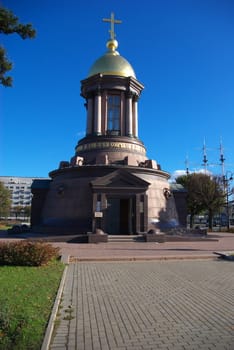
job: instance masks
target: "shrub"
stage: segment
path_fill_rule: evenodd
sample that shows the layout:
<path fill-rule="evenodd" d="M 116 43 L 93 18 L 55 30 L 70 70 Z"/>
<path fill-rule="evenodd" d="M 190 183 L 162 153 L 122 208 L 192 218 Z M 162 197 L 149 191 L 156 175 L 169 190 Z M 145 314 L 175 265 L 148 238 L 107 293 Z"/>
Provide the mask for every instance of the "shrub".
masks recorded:
<path fill-rule="evenodd" d="M 0 265 L 29 266 L 37 266 L 46 265 L 50 261 L 59 257 L 59 248 L 55 248 L 50 244 L 44 242 L 38 241 L 31 242 L 33 241 L 24 240 L 19 242 L 0 242 Z"/>

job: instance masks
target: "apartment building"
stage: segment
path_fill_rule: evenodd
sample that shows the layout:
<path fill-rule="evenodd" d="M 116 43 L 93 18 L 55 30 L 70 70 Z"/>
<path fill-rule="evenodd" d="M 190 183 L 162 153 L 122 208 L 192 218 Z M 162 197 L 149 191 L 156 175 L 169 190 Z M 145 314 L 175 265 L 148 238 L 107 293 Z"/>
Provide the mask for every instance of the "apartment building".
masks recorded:
<path fill-rule="evenodd" d="M 12 207 L 13 208 L 17 206 L 23 206 L 21 207 L 29 206 L 31 205 L 32 195 L 31 190 L 31 186 L 34 179 L 38 179 L 40 178 L 27 177 L 5 176 L 0 176 L 0 182 L 2 182 L 6 188 L 10 190 L 11 193 Z"/>

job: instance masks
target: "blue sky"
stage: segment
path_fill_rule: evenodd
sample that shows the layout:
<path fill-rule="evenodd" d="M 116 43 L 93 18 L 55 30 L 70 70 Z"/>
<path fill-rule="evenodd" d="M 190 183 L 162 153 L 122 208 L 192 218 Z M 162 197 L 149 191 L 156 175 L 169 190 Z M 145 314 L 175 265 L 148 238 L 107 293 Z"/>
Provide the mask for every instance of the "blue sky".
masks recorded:
<path fill-rule="evenodd" d="M 226 161 L 225 171 L 234 171 L 234 0 L 148 0 L 144 1 L 120 0 L 83 1 L 79 0 L 43 0 L 31 1 L 5 0 L 0 3 L 13 11 L 23 23 L 31 22 L 37 31 L 37 37 L 33 40 L 23 40 L 16 35 L 1 36 L 1 41 L 7 50 L 8 56 L 14 63 L 12 74 L 14 81 L 14 88 L 0 87 L 0 106 L 1 128 L 0 175 L 46 177 L 50 171 L 57 168 L 61 160 L 69 160 L 74 154 L 74 149 L 78 140 L 84 136 L 86 121 L 85 101 L 80 97 L 80 80 L 85 79 L 92 63 L 106 51 L 105 43 L 109 36 L 109 24 L 101 22 L 113 11 L 116 18 L 122 20 L 122 25 L 116 25 L 117 39 L 119 43 L 118 51 L 133 65 L 138 80 L 146 86 L 139 101 L 139 136 L 146 146 L 148 158 L 157 160 L 163 170 L 173 173 L 177 170 L 185 170 L 185 160 L 188 156 L 190 170 L 202 169 L 202 147 L 205 139 L 210 170 L 220 174 L 219 157 L 219 146 L 221 137 Z"/>

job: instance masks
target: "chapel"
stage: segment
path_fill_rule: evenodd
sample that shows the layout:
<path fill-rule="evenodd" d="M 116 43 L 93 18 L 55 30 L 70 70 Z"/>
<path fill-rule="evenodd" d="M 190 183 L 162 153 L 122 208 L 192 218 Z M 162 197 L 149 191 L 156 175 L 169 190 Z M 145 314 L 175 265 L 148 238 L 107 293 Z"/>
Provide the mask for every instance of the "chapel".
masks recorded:
<path fill-rule="evenodd" d="M 81 96 L 85 101 L 86 121 L 86 133 L 84 138 L 78 140 L 74 154 L 69 161 L 61 161 L 58 168 L 49 172 L 49 180 L 35 180 L 32 186 L 33 195 L 31 225 L 39 232 L 63 234 L 87 234 L 98 229 L 109 235 L 138 235 L 149 231 L 154 228 L 162 229 L 173 225 L 184 224 L 184 219 L 177 207 L 183 202 L 180 198 L 180 191 L 172 188 L 168 182 L 170 175 L 160 167 L 156 160 L 148 159 L 145 145 L 138 137 L 138 105 L 144 85 L 137 79 L 133 66 L 118 52 L 118 43 L 116 39 L 115 27 L 120 21 L 115 19 L 112 12 L 111 18 L 103 20 L 110 23 L 110 36 L 106 44 L 106 52 L 92 64 L 88 73 L 81 83 Z"/>

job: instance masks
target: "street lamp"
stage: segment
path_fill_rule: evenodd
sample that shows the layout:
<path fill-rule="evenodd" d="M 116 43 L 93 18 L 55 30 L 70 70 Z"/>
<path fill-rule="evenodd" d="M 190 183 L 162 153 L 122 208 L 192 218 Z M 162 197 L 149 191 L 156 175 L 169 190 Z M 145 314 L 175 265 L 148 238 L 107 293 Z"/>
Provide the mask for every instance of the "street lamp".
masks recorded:
<path fill-rule="evenodd" d="M 229 216 L 229 197 L 232 193 L 232 191 L 229 191 L 229 185 L 230 183 L 233 179 L 233 172 L 232 174 L 229 170 L 228 172 L 227 170 L 226 175 L 223 176 L 224 188 L 224 189 L 226 196 L 226 202 L 227 210 L 226 208 L 227 218 L 227 229 L 228 231 L 230 227 Z"/>

